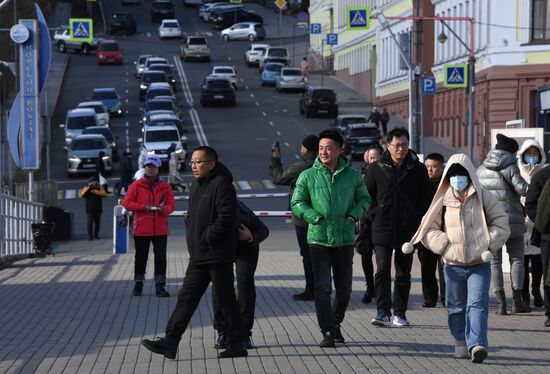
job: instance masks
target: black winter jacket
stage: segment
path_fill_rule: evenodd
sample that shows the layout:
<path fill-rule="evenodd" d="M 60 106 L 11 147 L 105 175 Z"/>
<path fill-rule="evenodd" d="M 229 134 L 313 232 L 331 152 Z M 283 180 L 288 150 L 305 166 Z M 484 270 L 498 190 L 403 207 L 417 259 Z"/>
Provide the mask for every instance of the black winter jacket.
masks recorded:
<path fill-rule="evenodd" d="M 372 206 L 376 207 L 372 228 L 372 240 L 374 245 L 385 245 L 400 251 L 404 242 L 410 240 L 416 231 L 431 202 L 433 193 L 426 167 L 420 162 L 414 151 L 410 150 L 401 167 L 397 168 L 394 164 L 388 151 L 384 151 L 380 161 L 369 165 L 366 172 L 366 180 L 367 188 L 373 200 Z"/>
<path fill-rule="evenodd" d="M 231 172 L 222 164 L 218 162 L 214 169 L 205 177 L 194 181 L 190 189 L 189 212 L 186 222 L 187 230 L 187 244 L 190 256 L 190 262 L 197 265 L 233 262 L 236 260 L 236 251 L 238 236 L 238 229 L 239 223 L 237 215 L 237 202 L 235 189 L 232 183 L 233 179 Z"/>
<path fill-rule="evenodd" d="M 85 205 L 87 213 L 92 213 L 96 214 L 98 213 L 102 213 L 102 200 L 106 194 L 104 189 L 98 184 L 97 186 L 91 187 L 88 185 L 83 188 L 81 192 L 81 196 L 86 200 Z"/>
<path fill-rule="evenodd" d="M 525 209 L 527 214 L 530 219 L 534 222 L 536 218 L 539 198 L 546 183 L 550 178 L 550 167 L 547 166 L 541 169 L 536 173 L 532 177 L 526 196 L 525 205 Z M 538 246 L 540 246 L 540 241 L 541 235 L 535 228 L 532 235 L 536 238 L 536 242 L 538 242 Z M 550 242 L 550 234 L 542 234 L 542 239 Z M 537 245 L 533 241 L 532 244 Z"/>
<path fill-rule="evenodd" d="M 238 251 L 245 251 L 259 246 L 259 244 L 267 238 L 269 234 L 269 230 L 261 220 L 255 215 L 253 211 L 248 208 L 245 204 L 238 200 L 238 215 L 239 223 L 244 225 L 251 231 L 252 237 L 251 242 L 239 240 L 237 248 Z"/>

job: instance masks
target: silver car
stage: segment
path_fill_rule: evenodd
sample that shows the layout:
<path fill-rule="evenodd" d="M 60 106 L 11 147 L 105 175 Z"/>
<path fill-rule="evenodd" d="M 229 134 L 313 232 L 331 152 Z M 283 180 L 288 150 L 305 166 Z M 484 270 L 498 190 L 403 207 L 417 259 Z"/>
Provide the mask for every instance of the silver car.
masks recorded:
<path fill-rule="evenodd" d="M 262 24 L 257 22 L 243 22 L 232 25 L 232 26 L 221 31 L 221 36 L 224 41 L 235 40 L 247 40 L 252 41 L 265 39 L 266 34 Z"/>
<path fill-rule="evenodd" d="M 81 134 L 83 130 L 87 127 L 95 126 L 99 126 L 99 125 L 95 111 L 91 108 L 79 108 L 73 109 L 67 112 L 66 120 L 64 124 L 60 124 L 60 128 L 64 129 L 65 135 L 65 141 L 67 145 L 70 145 L 71 141 L 76 137 Z"/>
<path fill-rule="evenodd" d="M 70 177 L 80 174 L 90 174 L 96 172 L 97 159 L 101 156 L 107 174 L 112 174 L 112 153 L 111 148 L 104 136 L 96 134 L 91 135 L 79 135 L 73 139 L 69 148 L 68 147 L 67 162 L 67 172 L 69 177 Z M 102 151 L 104 153 L 100 156 Z"/>
<path fill-rule="evenodd" d="M 186 61 L 190 59 L 203 60 L 210 61 L 210 49 L 206 38 L 202 36 L 188 36 L 185 41 L 180 47 L 180 56 L 182 60 Z"/>
<path fill-rule="evenodd" d="M 110 124 L 110 116 L 108 111 L 101 101 L 88 101 L 79 103 L 77 108 L 89 108 L 94 109 L 96 114 L 99 125 L 106 126 L 108 127 Z"/>
<path fill-rule="evenodd" d="M 305 91 L 306 87 L 305 79 L 301 72 L 300 68 L 283 68 L 275 84 L 277 91 L 281 92 L 286 89 L 291 90 L 289 89 L 296 90 Z"/>

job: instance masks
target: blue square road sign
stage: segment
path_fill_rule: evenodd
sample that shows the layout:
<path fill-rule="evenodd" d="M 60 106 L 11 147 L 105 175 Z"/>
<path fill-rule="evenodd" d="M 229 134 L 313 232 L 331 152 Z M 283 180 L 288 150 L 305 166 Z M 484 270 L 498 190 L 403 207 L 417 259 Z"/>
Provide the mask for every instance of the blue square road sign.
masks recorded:
<path fill-rule="evenodd" d="M 321 24 L 319 23 L 314 23 L 310 24 L 310 33 L 313 34 L 321 34 L 322 30 Z"/>
<path fill-rule="evenodd" d="M 422 93 L 425 94 L 435 94 L 436 92 L 436 81 L 435 77 L 427 77 L 423 79 L 422 80 Z"/>
<path fill-rule="evenodd" d="M 338 45 L 338 34 L 334 33 L 331 33 L 326 35 L 326 44 L 329 45 Z"/>

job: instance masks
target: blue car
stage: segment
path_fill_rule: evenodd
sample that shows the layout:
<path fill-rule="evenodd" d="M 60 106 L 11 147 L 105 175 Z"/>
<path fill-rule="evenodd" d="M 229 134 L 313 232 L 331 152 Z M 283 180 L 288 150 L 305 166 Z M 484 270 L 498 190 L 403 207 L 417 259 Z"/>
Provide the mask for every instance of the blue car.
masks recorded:
<path fill-rule="evenodd" d="M 262 78 L 261 85 L 263 86 L 270 85 L 274 86 L 276 83 L 277 79 L 280 75 L 281 71 L 284 66 L 284 64 L 280 63 L 267 63 L 264 67 L 263 71 L 262 72 Z"/>
<path fill-rule="evenodd" d="M 121 99 L 115 88 L 96 88 L 92 90 L 92 95 L 89 100 L 97 101 L 101 101 L 108 110 L 111 116 L 122 116 L 123 114 Z"/>

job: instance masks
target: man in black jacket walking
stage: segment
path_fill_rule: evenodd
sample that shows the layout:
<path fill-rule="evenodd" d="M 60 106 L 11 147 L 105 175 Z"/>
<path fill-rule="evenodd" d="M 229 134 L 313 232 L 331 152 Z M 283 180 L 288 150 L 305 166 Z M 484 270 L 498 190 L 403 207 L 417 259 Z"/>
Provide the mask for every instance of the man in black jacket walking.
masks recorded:
<path fill-rule="evenodd" d="M 209 146 L 201 146 L 194 151 L 191 160 L 192 170 L 195 180 L 190 189 L 189 212 L 186 222 L 187 230 L 187 243 L 190 259 L 183 284 L 178 296 L 177 304 L 167 324 L 165 337 L 152 341 L 145 338 L 141 343 L 151 351 L 172 359 L 176 357 L 179 342 L 208 286 L 212 281 L 212 291 L 221 307 L 230 341 L 229 348 L 218 355 L 219 358 L 244 357 L 247 353 L 241 318 L 234 288 L 233 264 L 236 259 L 239 221 L 237 215 L 237 204 L 236 193 L 232 183 L 233 178 L 229 170 L 219 162 L 216 151 Z"/>
<path fill-rule="evenodd" d="M 413 258 L 413 254 L 404 254 L 401 250 L 402 244 L 413 236 L 430 204 L 431 200 L 431 186 L 426 168 L 418 159 L 415 153 L 409 149 L 409 134 L 405 128 L 396 128 L 389 132 L 387 138 L 388 150 L 383 153 L 381 160 L 368 166 L 366 173 L 366 182 L 368 190 L 373 200 L 373 204 L 376 208 L 372 225 L 372 240 L 375 250 L 377 269 L 375 276 L 375 294 L 377 306 L 377 316 L 371 321 L 374 326 L 389 326 L 392 304 L 394 309 L 393 326 L 409 326 L 406 313 L 411 283 L 411 270 Z M 395 249 L 395 279 L 393 301 L 391 294 L 391 260 Z"/>
<path fill-rule="evenodd" d="M 102 200 L 106 195 L 106 193 L 102 186 L 99 185 L 97 178 L 93 177 L 90 177 L 89 182 L 80 192 L 80 196 L 86 200 L 87 228 L 88 240 L 99 239 L 100 222 L 102 211 Z"/>

